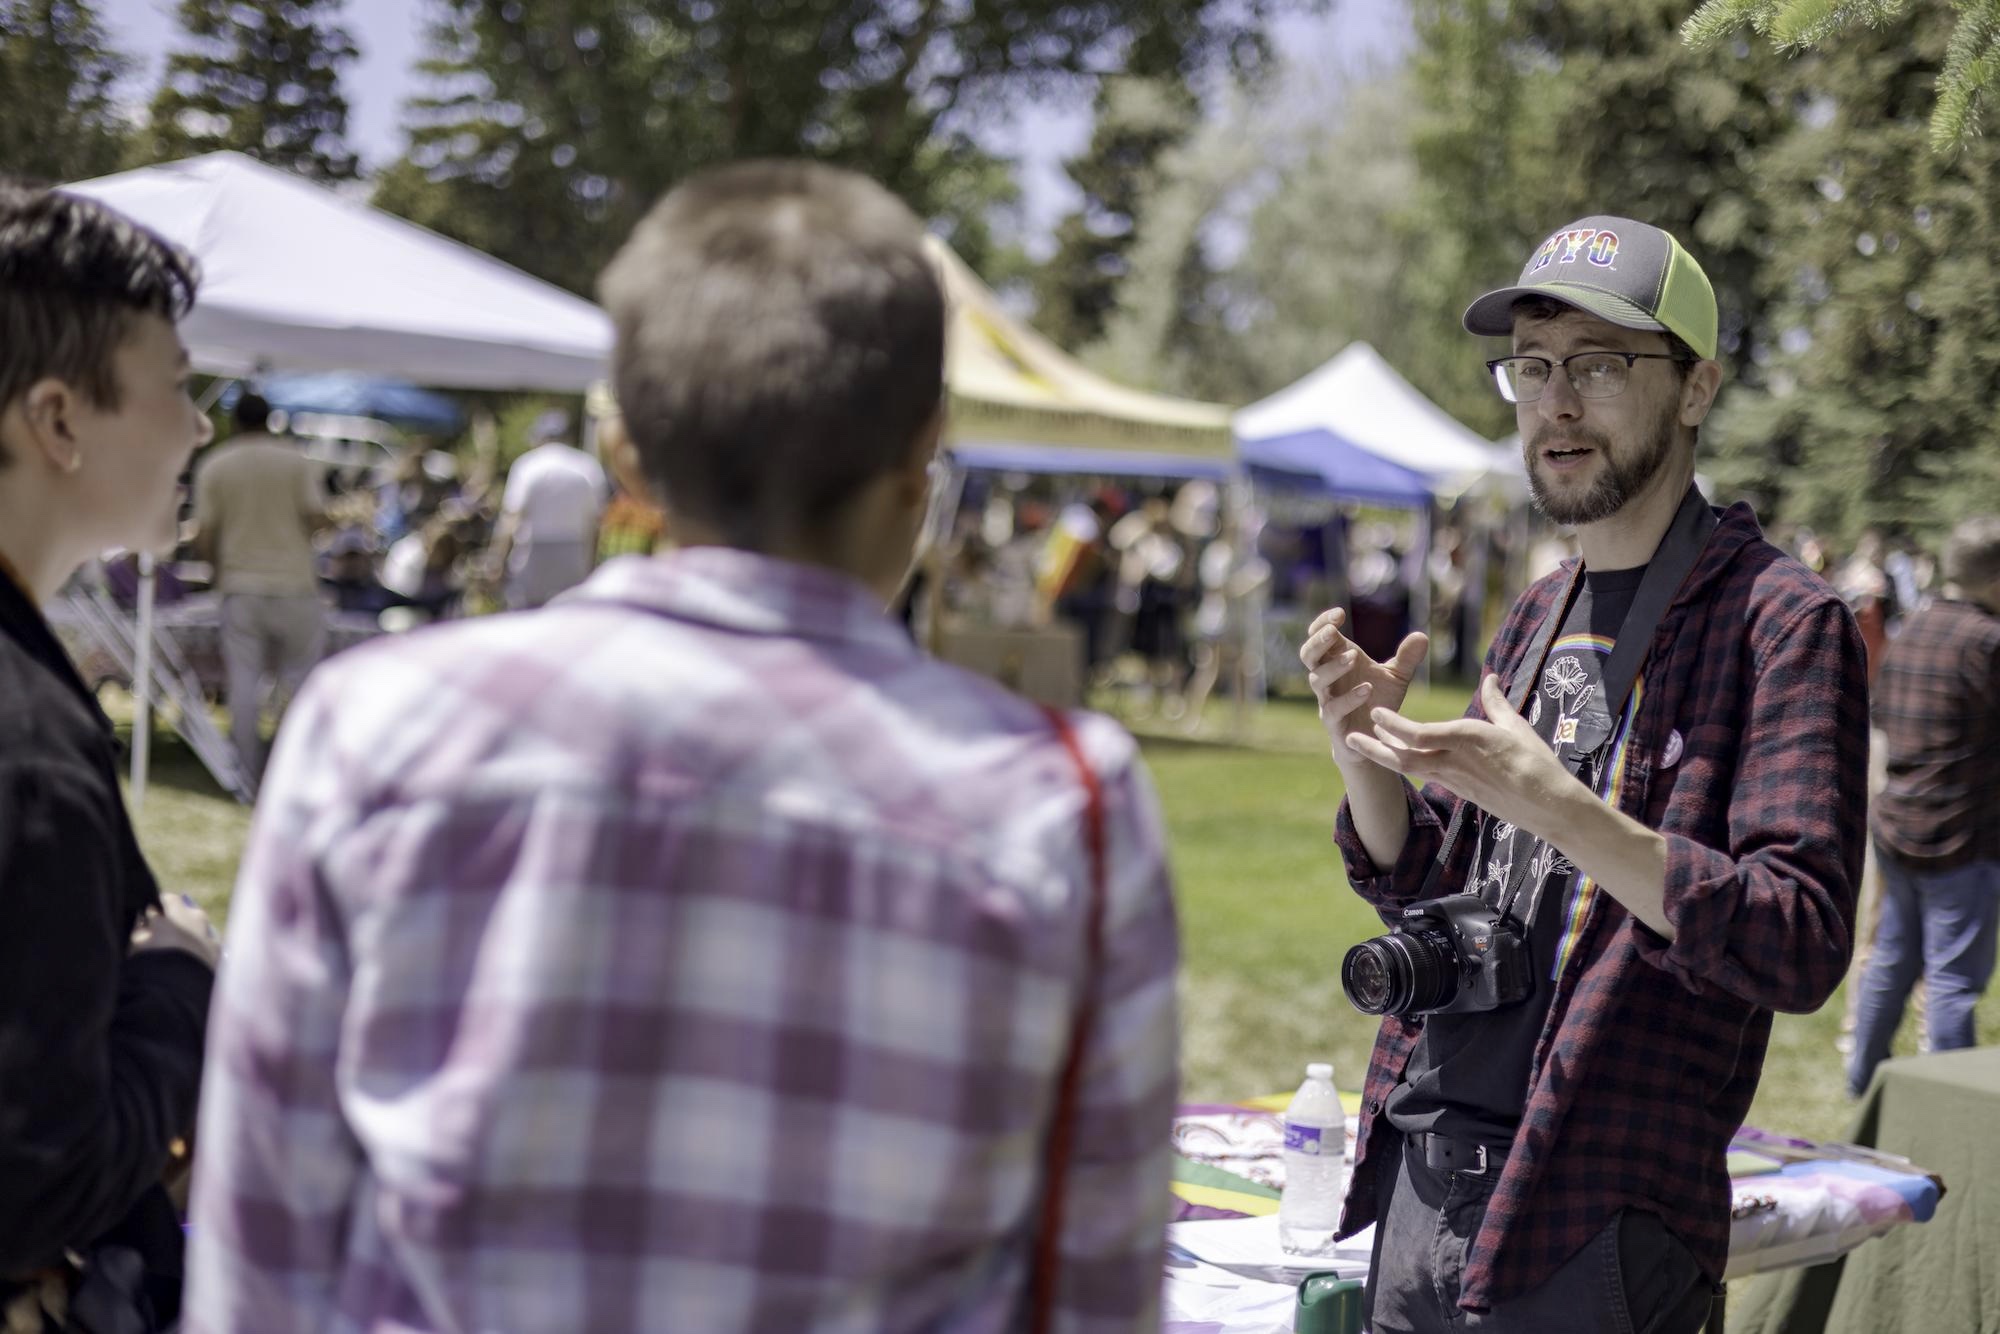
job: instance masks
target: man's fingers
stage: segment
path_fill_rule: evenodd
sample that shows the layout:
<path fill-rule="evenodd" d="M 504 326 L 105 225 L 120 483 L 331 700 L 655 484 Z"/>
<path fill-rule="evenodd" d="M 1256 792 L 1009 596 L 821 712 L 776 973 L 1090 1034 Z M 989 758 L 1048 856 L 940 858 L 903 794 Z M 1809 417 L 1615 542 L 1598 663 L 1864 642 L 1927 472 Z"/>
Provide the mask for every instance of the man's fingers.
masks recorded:
<path fill-rule="evenodd" d="M 1391 671 L 1404 680 L 1411 680 L 1427 654 L 1429 643 L 1428 636 L 1421 632 L 1415 632 L 1405 637 L 1399 645 L 1389 666 Z"/>
<path fill-rule="evenodd" d="M 1320 613 L 1309 626 L 1308 637 L 1330 627 L 1338 627 L 1344 624 L 1345 620 L 1344 608 L 1335 607 Z"/>
<path fill-rule="evenodd" d="M 1403 753 L 1393 750 L 1374 737 L 1362 732 L 1356 732 L 1348 737 L 1347 744 L 1357 755 L 1381 767 L 1397 772 L 1403 772 Z"/>
<path fill-rule="evenodd" d="M 1345 691 L 1321 695 L 1320 715 L 1324 721 L 1342 721 L 1362 706 L 1372 691 L 1371 684 L 1363 682 Z"/>
<path fill-rule="evenodd" d="M 1442 750 L 1476 741 L 1479 727 L 1487 725 L 1477 720 L 1462 719 L 1438 723 L 1419 723 L 1385 707 L 1372 710 L 1370 719 L 1378 732 L 1397 744 L 1425 749 Z"/>
<path fill-rule="evenodd" d="M 1337 627 L 1328 626 L 1310 634 L 1302 644 L 1299 654 L 1301 662 L 1310 669 L 1319 665 L 1327 657 L 1353 645 L 1342 635 Z"/>
<path fill-rule="evenodd" d="M 1499 722 L 1510 717 L 1526 726 L 1525 721 L 1507 698 L 1497 675 L 1489 673 L 1482 678 L 1479 695 L 1482 708 L 1488 719 Z"/>
<path fill-rule="evenodd" d="M 1361 730 L 1348 735 L 1348 744 L 1358 754 L 1381 766 L 1421 779 L 1432 777 L 1446 757 L 1446 753 L 1438 750 L 1404 745 L 1389 737 L 1385 737 L 1379 730 L 1372 734 Z"/>

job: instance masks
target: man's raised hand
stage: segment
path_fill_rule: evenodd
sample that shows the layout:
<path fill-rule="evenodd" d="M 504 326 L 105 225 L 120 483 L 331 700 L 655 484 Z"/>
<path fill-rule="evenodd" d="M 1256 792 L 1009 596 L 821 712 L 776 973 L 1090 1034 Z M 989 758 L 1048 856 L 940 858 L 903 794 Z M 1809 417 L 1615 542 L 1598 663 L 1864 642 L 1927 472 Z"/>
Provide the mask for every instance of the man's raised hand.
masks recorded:
<path fill-rule="evenodd" d="M 1357 732 L 1371 732 L 1369 709 L 1400 710 L 1409 685 L 1428 650 L 1428 636 L 1412 632 L 1399 645 L 1393 658 L 1385 663 L 1372 659 L 1342 632 L 1347 622 L 1344 608 L 1333 608 L 1315 618 L 1299 651 L 1335 761 L 1345 772 L 1351 764 L 1374 762 L 1350 746 L 1349 739 Z"/>

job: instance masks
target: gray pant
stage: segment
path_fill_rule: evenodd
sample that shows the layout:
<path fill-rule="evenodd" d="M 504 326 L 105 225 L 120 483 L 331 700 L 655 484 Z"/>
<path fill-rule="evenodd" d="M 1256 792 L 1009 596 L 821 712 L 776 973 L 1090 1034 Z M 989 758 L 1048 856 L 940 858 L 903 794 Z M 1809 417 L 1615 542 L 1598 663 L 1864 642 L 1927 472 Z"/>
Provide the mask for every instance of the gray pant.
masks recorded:
<path fill-rule="evenodd" d="M 1389 1185 L 1378 1198 L 1377 1235 L 1365 1299 L 1372 1334 L 1683 1334 L 1697 1334 L 1708 1316 L 1713 1288 L 1686 1248 L 1653 1213 L 1624 1210 L 1539 1287 L 1478 1313 L 1458 1309 L 1467 1248 L 1483 1219 L 1499 1169 L 1480 1174 L 1432 1170 L 1418 1151 L 1404 1140 L 1396 1170 L 1381 1173 Z M 1383 1149 L 1396 1152 L 1395 1140 Z"/>
<path fill-rule="evenodd" d="M 288 595 L 226 594 L 221 603 L 221 652 L 224 664 L 231 739 L 246 778 L 253 788 L 260 784 L 266 755 L 260 732 L 265 683 L 273 683 L 282 699 L 287 701 L 322 655 L 325 638 L 324 609 L 317 595 Z"/>
<path fill-rule="evenodd" d="M 538 608 L 562 593 L 584 582 L 591 574 L 594 552 L 590 544 L 581 540 L 569 541 L 523 539 L 516 546 L 511 558 L 508 591 L 508 607 L 515 610 Z"/>

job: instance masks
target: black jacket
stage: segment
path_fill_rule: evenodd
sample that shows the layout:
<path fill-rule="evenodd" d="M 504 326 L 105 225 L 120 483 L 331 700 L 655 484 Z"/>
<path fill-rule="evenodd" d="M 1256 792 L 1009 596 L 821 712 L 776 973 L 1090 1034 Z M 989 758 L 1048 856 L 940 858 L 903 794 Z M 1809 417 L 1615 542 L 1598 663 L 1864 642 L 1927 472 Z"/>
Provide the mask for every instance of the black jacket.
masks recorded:
<path fill-rule="evenodd" d="M 66 1248 L 82 1251 L 111 1232 L 129 1236 L 136 1219 L 157 1219 L 164 1200 L 158 1187 L 173 1139 L 192 1134 L 212 973 L 201 961 L 179 951 L 128 952 L 129 935 L 144 909 L 158 902 L 158 889 L 137 845 L 117 780 L 116 743 L 108 722 L 40 613 L 12 580 L 0 574 L 0 1283 L 58 1261 Z"/>

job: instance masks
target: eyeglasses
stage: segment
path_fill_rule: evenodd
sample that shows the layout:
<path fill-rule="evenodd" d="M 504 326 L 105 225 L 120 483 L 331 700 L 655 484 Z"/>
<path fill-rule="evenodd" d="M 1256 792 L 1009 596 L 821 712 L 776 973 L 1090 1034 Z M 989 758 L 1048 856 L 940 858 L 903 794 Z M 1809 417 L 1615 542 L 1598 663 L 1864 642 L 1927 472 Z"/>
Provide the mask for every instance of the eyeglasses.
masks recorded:
<path fill-rule="evenodd" d="M 1557 361 L 1535 356 L 1514 356 L 1498 358 L 1486 363 L 1504 400 L 1513 403 L 1533 403 L 1541 397 L 1555 368 L 1561 367 L 1575 393 L 1582 398 L 1610 398 L 1625 390 L 1632 364 L 1639 359 L 1664 359 L 1684 365 L 1694 364 L 1688 359 L 1670 354 L 1592 351 L 1575 354 Z"/>

